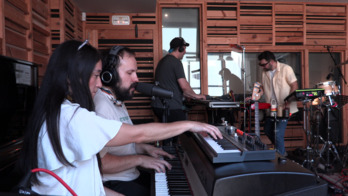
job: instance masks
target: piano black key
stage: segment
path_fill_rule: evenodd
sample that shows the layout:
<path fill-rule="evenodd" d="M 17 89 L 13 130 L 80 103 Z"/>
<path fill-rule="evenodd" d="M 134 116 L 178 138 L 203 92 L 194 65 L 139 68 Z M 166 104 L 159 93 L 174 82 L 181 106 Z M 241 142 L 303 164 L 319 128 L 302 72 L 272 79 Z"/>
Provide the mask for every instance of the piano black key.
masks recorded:
<path fill-rule="evenodd" d="M 218 140 L 214 140 L 225 150 L 238 149 L 238 148 L 229 141 L 224 138 L 222 139 Z"/>

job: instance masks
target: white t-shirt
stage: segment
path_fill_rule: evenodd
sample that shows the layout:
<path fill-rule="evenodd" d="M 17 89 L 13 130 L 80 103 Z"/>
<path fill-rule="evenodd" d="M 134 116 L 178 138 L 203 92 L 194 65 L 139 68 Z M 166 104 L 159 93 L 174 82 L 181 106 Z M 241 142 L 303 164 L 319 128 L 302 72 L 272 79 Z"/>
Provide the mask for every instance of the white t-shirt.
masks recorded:
<path fill-rule="evenodd" d="M 95 108 L 96 113 L 100 116 L 105 118 L 119 121 L 123 123 L 133 124 L 130 118 L 124 103 L 120 104 L 116 104 L 113 96 L 101 90 L 98 90 L 94 98 Z M 117 173 L 109 174 L 103 174 L 103 181 L 117 180 L 122 181 L 130 181 L 135 179 L 139 177 L 140 172 L 134 167 Z M 99 153 L 102 158 L 106 153 L 108 153 L 119 156 L 126 155 L 136 155 L 135 147 L 135 143 L 130 143 L 122 146 L 112 147 L 104 147 L 102 151 Z"/>
<path fill-rule="evenodd" d="M 109 120 L 103 118 L 96 115 L 95 112 L 91 112 L 81 107 L 77 104 L 72 103 L 66 100 L 62 104 L 61 109 L 59 129 L 60 129 L 60 139 L 63 152 L 69 163 L 73 164 L 76 167 L 67 166 L 63 165 L 57 158 L 55 154 L 47 133 L 46 121 L 42 126 L 39 134 L 38 143 L 38 164 L 39 168 L 45 168 L 55 173 L 73 189 L 77 195 L 105 195 L 96 155 L 105 145 L 109 141 L 117 134 L 122 124 L 121 122 Z M 70 195 L 67 189 L 59 182 L 55 178 L 48 174 L 40 172 L 37 176 L 42 185 L 36 185 L 31 188 L 40 194 L 51 195 Z"/>

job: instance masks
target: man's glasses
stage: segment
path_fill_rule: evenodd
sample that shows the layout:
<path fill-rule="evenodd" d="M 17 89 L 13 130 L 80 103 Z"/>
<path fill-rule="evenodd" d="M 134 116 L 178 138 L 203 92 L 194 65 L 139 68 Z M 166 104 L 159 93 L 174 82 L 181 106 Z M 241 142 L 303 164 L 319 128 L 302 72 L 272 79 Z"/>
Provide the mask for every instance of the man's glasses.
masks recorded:
<path fill-rule="evenodd" d="M 87 44 L 89 43 L 88 39 L 87 39 L 78 47 L 77 51 L 78 49 L 78 51 L 82 48 Z"/>
<path fill-rule="evenodd" d="M 270 63 L 268 61 L 267 63 L 261 64 L 258 65 L 262 67 L 263 67 L 267 65 L 268 64 Z"/>

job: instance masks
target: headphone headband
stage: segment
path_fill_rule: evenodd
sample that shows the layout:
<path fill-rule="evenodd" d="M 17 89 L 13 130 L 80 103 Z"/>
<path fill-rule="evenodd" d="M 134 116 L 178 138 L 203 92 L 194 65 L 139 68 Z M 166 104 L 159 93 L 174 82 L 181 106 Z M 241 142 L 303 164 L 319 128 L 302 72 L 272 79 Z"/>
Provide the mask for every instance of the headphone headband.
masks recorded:
<path fill-rule="evenodd" d="M 119 62 L 118 54 L 120 51 L 121 50 L 125 48 L 122 46 L 116 45 L 118 46 L 113 46 L 110 50 L 108 54 L 107 61 L 108 61 L 105 67 L 103 65 L 103 70 L 101 74 L 100 75 L 102 83 L 107 86 L 111 86 L 115 85 L 118 80 L 118 77 L 117 73 L 115 69 L 116 69 L 114 64 L 118 64 Z"/>
<path fill-rule="evenodd" d="M 118 46 L 114 46 L 110 49 L 109 54 L 110 55 L 115 55 L 116 56 L 119 52 L 119 51 L 123 49 L 125 47 L 121 46 L 117 45 Z"/>

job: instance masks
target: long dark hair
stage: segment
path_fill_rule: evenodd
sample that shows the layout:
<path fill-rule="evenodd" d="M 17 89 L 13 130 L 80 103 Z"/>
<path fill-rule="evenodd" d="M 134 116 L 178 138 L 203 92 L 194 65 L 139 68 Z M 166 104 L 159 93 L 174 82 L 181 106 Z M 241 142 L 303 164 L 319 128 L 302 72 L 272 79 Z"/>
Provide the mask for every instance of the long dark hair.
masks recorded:
<path fill-rule="evenodd" d="M 38 157 L 37 148 L 39 131 L 46 120 L 47 128 L 47 132 L 54 151 L 57 158 L 62 164 L 73 166 L 71 163 L 69 163 L 63 153 L 59 137 L 60 132 L 59 127 L 59 120 L 61 109 L 61 105 L 66 98 L 86 109 L 90 111 L 94 111 L 94 105 L 89 86 L 89 80 L 97 62 L 101 59 L 97 50 L 93 47 L 87 44 L 77 50 L 83 42 L 72 40 L 63 43 L 56 48 L 49 61 L 46 72 L 41 85 L 25 135 L 21 157 L 19 163 L 19 168 L 22 174 L 28 173 L 32 169 L 38 167 Z M 37 176 L 33 174 L 31 182 L 35 184 L 39 183 Z"/>

